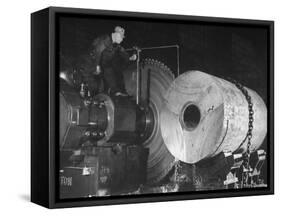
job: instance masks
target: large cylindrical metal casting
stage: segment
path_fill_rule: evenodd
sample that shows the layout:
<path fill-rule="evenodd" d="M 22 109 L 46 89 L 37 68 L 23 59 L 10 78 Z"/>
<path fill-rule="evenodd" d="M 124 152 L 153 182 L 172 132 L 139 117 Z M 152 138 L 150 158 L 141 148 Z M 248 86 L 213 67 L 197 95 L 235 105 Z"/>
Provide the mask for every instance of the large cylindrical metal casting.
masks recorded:
<path fill-rule="evenodd" d="M 165 105 L 161 112 L 160 122 L 162 135 L 165 143 L 170 152 L 179 160 L 188 163 L 195 163 L 201 160 L 212 157 L 222 152 L 237 152 L 235 151 L 245 152 L 247 147 L 247 139 L 245 140 L 248 132 L 249 118 L 249 104 L 241 90 L 235 84 L 214 76 L 198 71 L 190 71 L 179 76 L 172 84 L 166 94 L 165 99 Z M 267 108 L 260 96 L 255 91 L 245 88 L 251 98 L 254 113 L 253 116 L 254 121 L 253 126 L 250 150 L 254 151 L 258 149 L 262 143 L 266 135 L 267 129 Z"/>

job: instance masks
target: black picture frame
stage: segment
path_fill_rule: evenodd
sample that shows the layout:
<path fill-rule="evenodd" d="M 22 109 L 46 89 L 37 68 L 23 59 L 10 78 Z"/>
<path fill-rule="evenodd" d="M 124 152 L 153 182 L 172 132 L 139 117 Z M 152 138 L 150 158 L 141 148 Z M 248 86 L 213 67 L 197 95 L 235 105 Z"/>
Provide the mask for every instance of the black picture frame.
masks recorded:
<path fill-rule="evenodd" d="M 192 16 L 144 13 L 98 10 L 54 7 L 50 7 L 36 12 L 31 15 L 31 201 L 48 208 L 56 208 L 118 204 L 180 200 L 203 199 L 210 198 L 231 197 L 274 194 L 274 21 L 220 18 Z M 58 77 L 55 72 L 58 67 L 58 26 L 57 24 L 59 16 L 67 14 L 69 16 L 88 16 L 86 17 L 98 16 L 114 18 L 114 17 L 126 19 L 151 19 L 163 22 L 168 21 L 178 22 L 182 23 L 189 22 L 200 24 L 210 24 L 244 26 L 258 26 L 267 29 L 267 62 L 267 73 L 268 125 L 267 139 L 269 144 L 267 151 L 267 171 L 268 183 L 266 188 L 251 188 L 208 191 L 184 192 L 159 194 L 135 195 L 82 198 L 75 198 L 66 200 L 62 200 L 58 198 L 59 188 L 57 179 L 59 174 L 58 163 L 58 159 L 59 151 L 56 145 L 58 138 L 58 121 L 59 117 L 58 106 L 58 90 L 59 88 Z"/>

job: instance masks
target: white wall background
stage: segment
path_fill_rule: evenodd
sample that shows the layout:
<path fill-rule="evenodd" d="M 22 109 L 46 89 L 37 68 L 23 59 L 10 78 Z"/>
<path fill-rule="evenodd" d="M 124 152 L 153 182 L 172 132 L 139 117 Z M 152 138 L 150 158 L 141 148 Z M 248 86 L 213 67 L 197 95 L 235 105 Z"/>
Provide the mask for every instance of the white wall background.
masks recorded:
<path fill-rule="evenodd" d="M 1 2 L 0 9 L 0 51 L 1 55 L 0 62 L 0 92 L 1 96 L 0 115 L 0 215 L 69 215 L 117 215 L 198 215 L 268 215 L 272 214 L 276 215 L 281 205 L 280 200 L 281 196 L 280 189 L 280 136 L 278 120 L 280 120 L 280 98 L 278 94 L 280 90 L 280 64 L 281 48 L 278 40 L 281 36 L 281 19 L 280 6 L 277 0 L 256 1 L 236 0 L 227 1 L 219 0 L 206 1 L 198 0 L 172 0 L 168 2 L 145 0 L 133 1 L 101 0 L 97 1 L 91 0 L 78 1 L 56 0 L 36 0 L 24 1 L 6 0 Z M 206 200 L 184 201 L 158 203 L 126 205 L 49 210 L 28 202 L 30 187 L 30 13 L 49 6 L 58 6 L 103 9 L 148 12 L 194 15 L 241 18 L 275 20 L 275 103 L 276 134 L 275 145 L 275 169 L 276 195 L 272 196 L 244 197 Z"/>

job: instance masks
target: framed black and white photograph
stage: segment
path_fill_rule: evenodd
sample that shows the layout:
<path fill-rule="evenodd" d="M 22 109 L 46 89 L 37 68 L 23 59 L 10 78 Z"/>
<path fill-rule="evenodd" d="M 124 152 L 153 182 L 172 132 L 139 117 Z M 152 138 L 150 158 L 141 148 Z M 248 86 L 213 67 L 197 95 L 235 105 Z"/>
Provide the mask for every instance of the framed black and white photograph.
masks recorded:
<path fill-rule="evenodd" d="M 273 128 L 274 124 L 273 89 L 273 21 L 217 18 L 98 10 L 51 7 L 31 14 L 32 90 L 31 198 L 33 202 L 50 208 L 194 199 L 273 194 L 274 183 L 273 170 Z"/>

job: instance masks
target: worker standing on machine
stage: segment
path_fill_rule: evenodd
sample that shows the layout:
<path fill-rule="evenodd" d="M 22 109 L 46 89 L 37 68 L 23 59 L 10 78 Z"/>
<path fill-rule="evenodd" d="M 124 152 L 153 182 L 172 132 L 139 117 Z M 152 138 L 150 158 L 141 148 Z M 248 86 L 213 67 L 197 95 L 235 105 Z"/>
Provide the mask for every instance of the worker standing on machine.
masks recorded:
<path fill-rule="evenodd" d="M 125 37 L 125 31 L 121 26 L 116 26 L 113 33 L 110 35 L 102 36 L 94 40 L 92 44 L 92 48 L 91 55 L 96 63 L 96 68 L 95 75 L 101 75 L 104 82 L 105 90 L 108 94 L 118 96 L 128 96 L 128 95 L 125 89 L 124 79 L 123 74 L 123 70 L 127 68 L 130 59 L 133 61 L 137 59 L 136 53 L 130 57 L 123 47 L 120 45 Z"/>

